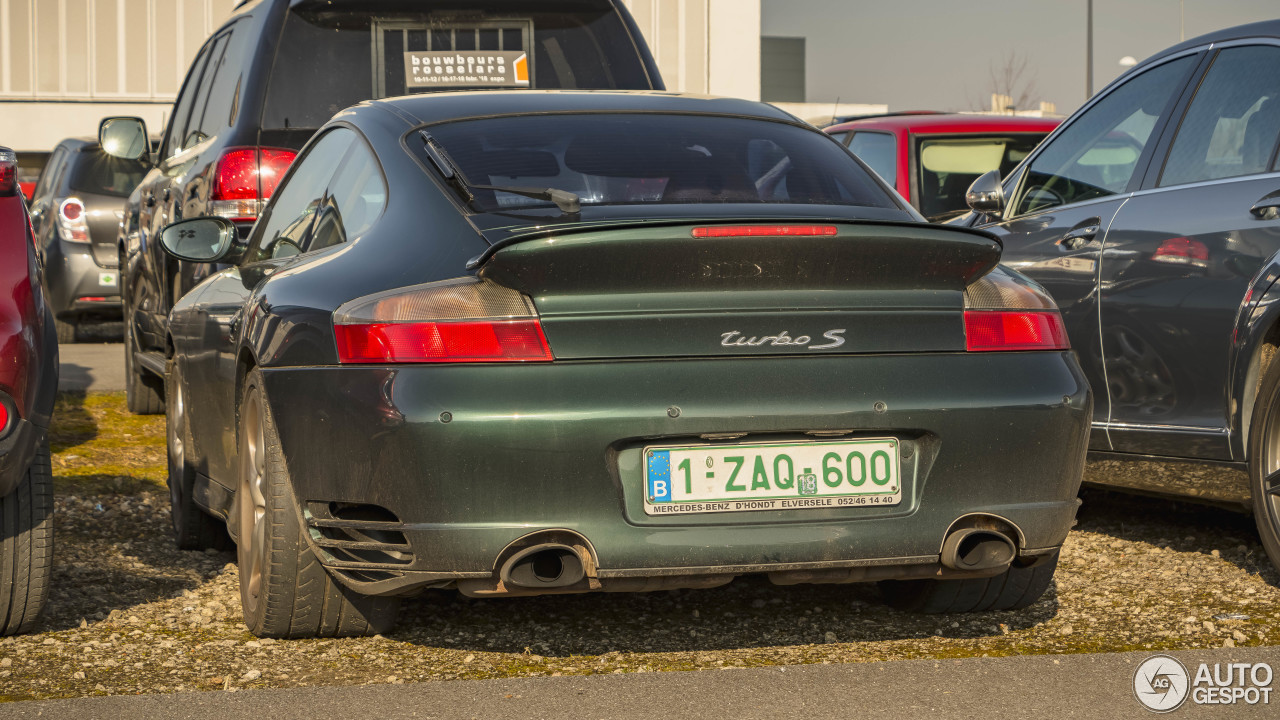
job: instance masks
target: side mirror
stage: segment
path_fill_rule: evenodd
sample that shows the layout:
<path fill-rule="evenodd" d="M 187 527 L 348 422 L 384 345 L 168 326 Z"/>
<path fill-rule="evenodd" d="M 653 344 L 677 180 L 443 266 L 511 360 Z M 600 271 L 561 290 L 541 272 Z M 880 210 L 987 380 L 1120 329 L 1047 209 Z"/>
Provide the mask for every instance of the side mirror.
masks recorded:
<path fill-rule="evenodd" d="M 1005 200 L 999 170 L 992 170 L 982 175 L 973 182 L 966 193 L 966 203 L 974 211 L 988 215 L 1000 215 L 1005 208 Z"/>
<path fill-rule="evenodd" d="M 226 260 L 237 244 L 238 234 L 236 226 L 229 219 L 213 216 L 183 220 L 167 226 L 162 231 L 160 241 L 161 245 L 166 252 L 181 260 L 199 263 L 208 263 Z"/>
<path fill-rule="evenodd" d="M 105 153 L 114 157 L 132 160 L 149 159 L 150 147 L 145 122 L 139 117 L 108 117 L 101 120 L 98 136 L 100 145 Z"/>

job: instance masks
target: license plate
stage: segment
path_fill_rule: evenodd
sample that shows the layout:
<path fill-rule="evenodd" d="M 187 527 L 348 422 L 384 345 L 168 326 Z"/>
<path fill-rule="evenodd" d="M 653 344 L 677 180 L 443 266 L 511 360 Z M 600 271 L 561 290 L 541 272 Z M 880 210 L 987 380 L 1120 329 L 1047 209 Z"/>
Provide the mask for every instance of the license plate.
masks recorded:
<path fill-rule="evenodd" d="M 646 483 L 645 513 L 651 515 L 882 506 L 900 504 L 902 497 L 898 441 L 892 437 L 851 441 L 712 446 L 650 447 L 643 452 Z"/>
<path fill-rule="evenodd" d="M 99 276 L 99 285 L 105 287 L 117 287 L 117 274 L 114 272 L 102 272 Z"/>

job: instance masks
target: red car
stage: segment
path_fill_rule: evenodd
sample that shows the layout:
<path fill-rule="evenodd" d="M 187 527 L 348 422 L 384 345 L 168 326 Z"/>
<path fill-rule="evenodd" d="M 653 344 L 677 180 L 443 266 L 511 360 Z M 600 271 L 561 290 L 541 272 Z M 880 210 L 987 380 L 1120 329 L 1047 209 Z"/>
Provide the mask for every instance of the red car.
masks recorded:
<path fill-rule="evenodd" d="M 839 140 L 890 184 L 931 222 L 942 222 L 969 212 L 964 195 L 971 183 L 987 171 L 999 169 L 1003 178 L 1061 122 L 1057 119 L 988 115 L 973 115 L 912 112 L 864 118 L 824 128 L 826 132 Z"/>
<path fill-rule="evenodd" d="M 48 440 L 48 428 L 57 388 L 58 358 L 53 318 L 44 300 L 30 221 L 18 183 L 16 157 L 11 150 L 0 146 L 0 634 L 7 635 L 27 631 L 34 623 L 48 594 L 53 552 L 53 502 Z"/>

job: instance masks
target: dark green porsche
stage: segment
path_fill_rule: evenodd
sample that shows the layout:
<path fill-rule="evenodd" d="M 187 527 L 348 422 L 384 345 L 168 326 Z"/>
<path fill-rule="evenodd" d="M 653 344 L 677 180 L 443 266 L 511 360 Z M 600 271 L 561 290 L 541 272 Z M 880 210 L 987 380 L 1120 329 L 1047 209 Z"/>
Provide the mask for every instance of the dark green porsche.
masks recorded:
<path fill-rule="evenodd" d="M 174 524 L 184 548 L 221 544 L 224 520 L 237 545 L 245 620 L 252 632 L 269 637 L 384 632 L 394 620 L 398 598 L 425 589 L 454 589 L 473 597 L 714 587 L 745 574 L 764 574 L 778 584 L 881 581 L 889 602 L 926 611 L 1012 610 L 1033 603 L 1047 587 L 1076 510 L 1092 400 L 1053 303 L 1035 283 L 999 266 L 1001 244 L 984 232 L 928 225 L 845 148 L 779 110 L 752 102 L 658 93 L 500 92 L 442 94 L 369 102 L 340 113 L 305 148 L 247 239 L 216 217 L 179 222 L 165 229 L 161 242 L 180 259 L 230 264 L 179 301 L 171 316 L 168 422 Z"/>

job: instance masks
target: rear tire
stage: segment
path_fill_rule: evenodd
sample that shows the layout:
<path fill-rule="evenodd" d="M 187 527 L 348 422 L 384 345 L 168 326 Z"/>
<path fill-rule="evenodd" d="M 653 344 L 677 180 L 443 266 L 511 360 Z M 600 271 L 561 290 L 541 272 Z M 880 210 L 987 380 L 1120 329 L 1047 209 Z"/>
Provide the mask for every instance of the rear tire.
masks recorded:
<path fill-rule="evenodd" d="M 301 518 L 295 502 L 276 429 L 264 395 L 261 372 L 255 369 L 246 379 L 238 419 L 240 477 L 235 502 L 238 524 L 237 556 L 244 621 L 250 632 L 259 637 L 287 638 L 364 636 L 387 632 L 395 625 L 400 599 L 360 595 L 333 580 L 301 535 Z"/>
<path fill-rule="evenodd" d="M 1059 559 L 1056 552 L 1052 557 L 1031 567 L 1012 567 L 997 576 L 977 579 L 882 581 L 879 585 L 886 602 L 895 609 L 928 613 L 946 613 L 1019 610 L 1034 604 L 1049 588 Z"/>
<path fill-rule="evenodd" d="M 60 344 L 74 344 L 78 338 L 78 326 L 74 323 L 55 318 L 55 325 L 57 341 Z"/>
<path fill-rule="evenodd" d="M 1250 491 L 1254 517 L 1261 541 L 1274 568 L 1280 571 L 1280 364 L 1273 362 L 1262 380 L 1253 410 L 1248 441 Z"/>
<path fill-rule="evenodd" d="M 176 361 L 171 359 L 166 377 L 167 416 L 166 421 L 168 476 L 171 505 L 171 518 L 178 548 L 184 550 L 230 550 L 233 546 L 224 523 L 205 512 L 193 499 L 196 473 L 188 458 L 191 447 L 189 422 L 185 395 Z"/>
<path fill-rule="evenodd" d="M 14 491 L 0 500 L 0 636 L 26 632 L 32 628 L 47 598 L 53 557 L 53 495 L 48 440 L 44 439 L 24 478 Z"/>
<path fill-rule="evenodd" d="M 133 359 L 134 349 L 133 330 L 126 320 L 124 333 L 126 401 L 127 409 L 134 414 L 150 415 L 163 413 L 165 409 L 162 380 L 136 366 Z"/>

